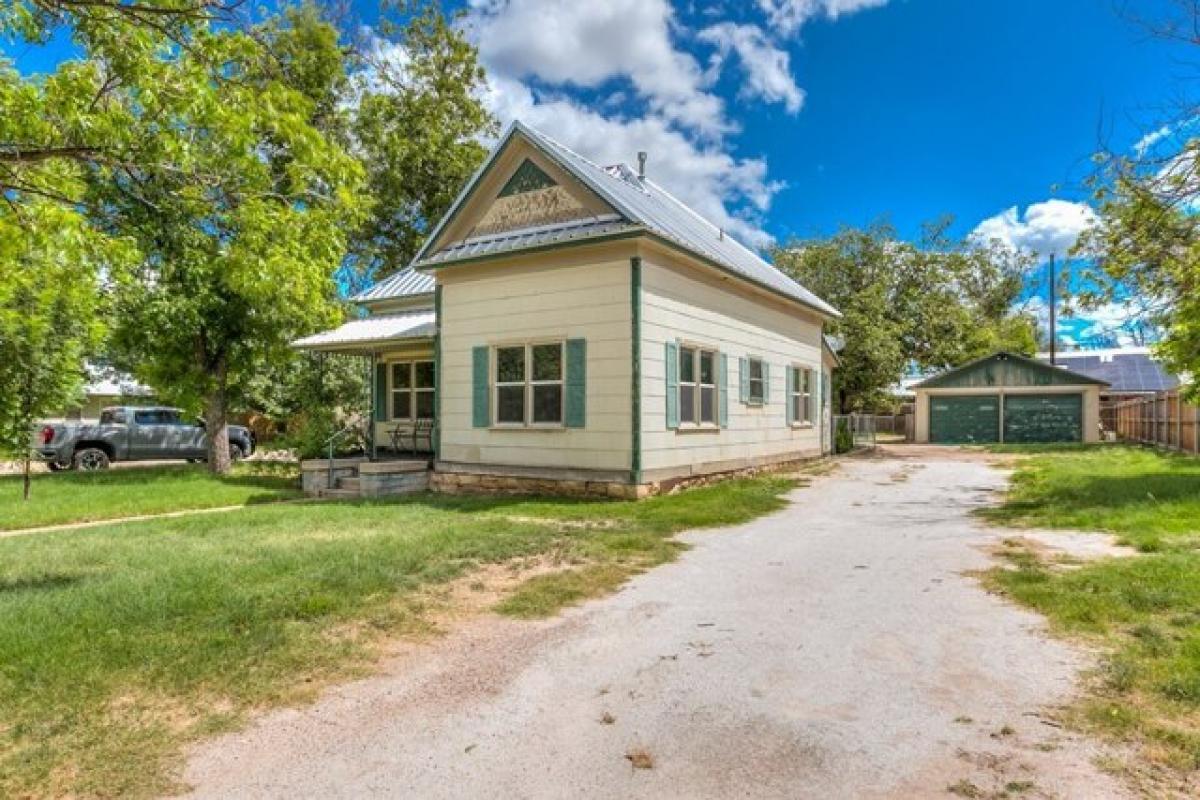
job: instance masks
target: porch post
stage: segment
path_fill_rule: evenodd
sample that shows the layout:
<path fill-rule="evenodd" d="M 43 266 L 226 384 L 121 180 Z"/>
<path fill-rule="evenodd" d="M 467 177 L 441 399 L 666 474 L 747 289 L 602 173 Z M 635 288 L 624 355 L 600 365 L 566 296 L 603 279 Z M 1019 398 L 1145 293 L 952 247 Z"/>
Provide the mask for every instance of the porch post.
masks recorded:
<path fill-rule="evenodd" d="M 377 448 L 375 431 L 377 415 L 376 400 L 378 395 L 376 363 L 377 363 L 378 353 L 372 350 L 368 364 L 370 387 L 370 411 L 367 426 L 369 440 L 370 458 L 372 462 L 377 461 Z"/>

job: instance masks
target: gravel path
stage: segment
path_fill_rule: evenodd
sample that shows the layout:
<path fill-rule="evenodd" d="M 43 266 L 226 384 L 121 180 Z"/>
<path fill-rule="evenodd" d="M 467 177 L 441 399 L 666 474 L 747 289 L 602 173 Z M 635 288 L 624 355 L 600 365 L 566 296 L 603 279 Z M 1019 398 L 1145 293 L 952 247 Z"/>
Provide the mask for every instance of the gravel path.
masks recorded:
<path fill-rule="evenodd" d="M 379 676 L 337 688 L 311 707 L 271 713 L 243 732 L 215 740 L 194 751 L 184 777 L 200 798 L 448 798 L 777 798 L 948 797 L 951 784 L 967 796 L 1122 798 L 1120 786 L 1092 765 L 1100 750 L 1054 725 L 1047 712 L 1070 699 L 1085 656 L 1045 637 L 1040 619 L 986 593 L 964 572 L 989 566 L 985 548 L 1005 534 L 975 525 L 968 514 L 1003 486 L 1004 476 L 979 459 L 922 450 L 915 460 L 889 456 L 846 460 L 838 473 L 795 492 L 788 510 L 731 530 L 688 534 L 695 547 L 676 562 L 639 577 L 619 593 L 548 621 L 528 624 L 484 615 L 431 645 L 410 648 L 387 663 Z M 645 754 L 651 768 L 636 768 L 629 755 Z"/>

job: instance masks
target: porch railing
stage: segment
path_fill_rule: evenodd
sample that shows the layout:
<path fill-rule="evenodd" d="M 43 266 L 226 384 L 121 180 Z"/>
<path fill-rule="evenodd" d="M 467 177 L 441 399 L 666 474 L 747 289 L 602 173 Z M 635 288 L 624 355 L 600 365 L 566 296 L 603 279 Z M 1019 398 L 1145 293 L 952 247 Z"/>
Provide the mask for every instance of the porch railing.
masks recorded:
<path fill-rule="evenodd" d="M 358 428 L 358 424 L 352 423 L 339 430 L 329 437 L 326 442 L 327 450 L 327 488 L 331 490 L 335 488 L 334 466 L 334 457 L 335 445 L 348 434 Z"/>

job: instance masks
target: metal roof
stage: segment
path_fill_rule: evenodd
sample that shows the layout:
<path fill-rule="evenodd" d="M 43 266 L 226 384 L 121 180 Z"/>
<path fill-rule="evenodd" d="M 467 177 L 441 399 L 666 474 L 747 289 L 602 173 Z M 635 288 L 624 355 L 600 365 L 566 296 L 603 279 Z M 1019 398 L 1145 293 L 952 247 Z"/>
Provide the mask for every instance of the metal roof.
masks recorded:
<path fill-rule="evenodd" d="M 578 179 L 613 207 L 621 217 L 624 227 L 614 220 L 605 234 L 589 231 L 589 236 L 643 230 L 725 270 L 830 316 L 840 316 L 839 312 L 718 227 L 709 222 L 652 181 L 638 177 L 628 165 L 601 167 L 540 132 L 517 121 L 512 124 L 430 235 L 412 265 L 419 269 L 465 259 L 521 250 L 555 242 L 581 238 L 578 223 L 518 231 L 499 239 L 489 239 L 487 245 L 468 254 L 460 249 L 467 244 L 451 246 L 454 254 L 428 252 L 448 222 L 468 199 L 475 184 L 512 138 L 519 134 Z M 553 239 L 555 231 L 573 231 L 574 235 Z M 592 219 L 587 225 L 604 224 Z"/>
<path fill-rule="evenodd" d="M 84 389 L 85 396 L 137 396 L 148 397 L 153 396 L 154 392 L 150 387 L 140 383 L 130 376 L 107 366 L 87 363 L 83 366 L 88 379 Z"/>
<path fill-rule="evenodd" d="M 976 368 L 991 360 L 1003 361 L 1008 360 L 1025 364 L 1036 369 L 1053 373 L 1060 377 L 1069 378 L 1080 384 L 1094 384 L 1107 385 L 1107 381 L 1071 370 L 1059 365 L 1052 366 L 1048 363 L 1028 356 L 1001 350 L 970 361 L 957 367 L 951 368 L 927 377 L 911 385 L 910 389 L 938 388 L 950 377 L 964 373 Z"/>
<path fill-rule="evenodd" d="M 366 302 L 432 294 L 435 287 L 435 280 L 431 275 L 419 272 L 410 266 L 402 269 L 369 288 L 353 296 L 351 300 L 355 302 Z"/>
<path fill-rule="evenodd" d="M 379 315 L 349 321 L 337 328 L 292 341 L 292 346 L 299 349 L 318 350 L 363 350 L 362 345 L 433 337 L 436 329 L 436 316 L 431 310 L 411 313 Z"/>
<path fill-rule="evenodd" d="M 1154 359 L 1148 348 L 1129 348 L 1098 351 L 1085 351 L 1057 353 L 1055 359 L 1057 365 L 1110 384 L 1109 391 L 1114 393 L 1131 392 L 1152 392 L 1172 390 L 1180 385 L 1178 378 L 1165 370 L 1159 361 Z M 1048 362 L 1048 354 L 1038 354 L 1040 359 Z"/>

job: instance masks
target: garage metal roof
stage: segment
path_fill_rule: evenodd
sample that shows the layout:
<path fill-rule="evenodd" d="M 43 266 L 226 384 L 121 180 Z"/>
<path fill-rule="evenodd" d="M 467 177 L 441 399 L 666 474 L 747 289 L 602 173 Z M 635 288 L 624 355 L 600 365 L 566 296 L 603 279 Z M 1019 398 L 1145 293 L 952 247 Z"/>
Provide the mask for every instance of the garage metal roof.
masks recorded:
<path fill-rule="evenodd" d="M 1068 370 L 1059 366 L 1052 366 L 1039 360 L 1015 353 L 1000 351 L 930 377 L 912 386 L 914 390 L 920 389 L 954 387 L 959 388 L 985 388 L 992 385 L 1003 386 L 1030 385 L 1094 385 L 1109 386 L 1106 381 Z M 985 372 L 988 368 L 989 362 L 1011 365 L 1023 370 L 1027 375 L 1036 375 L 1046 380 L 1030 380 L 1024 384 L 1003 381 L 993 384 L 985 380 L 981 383 L 972 384 L 961 382 L 971 373 L 976 371 Z"/>

